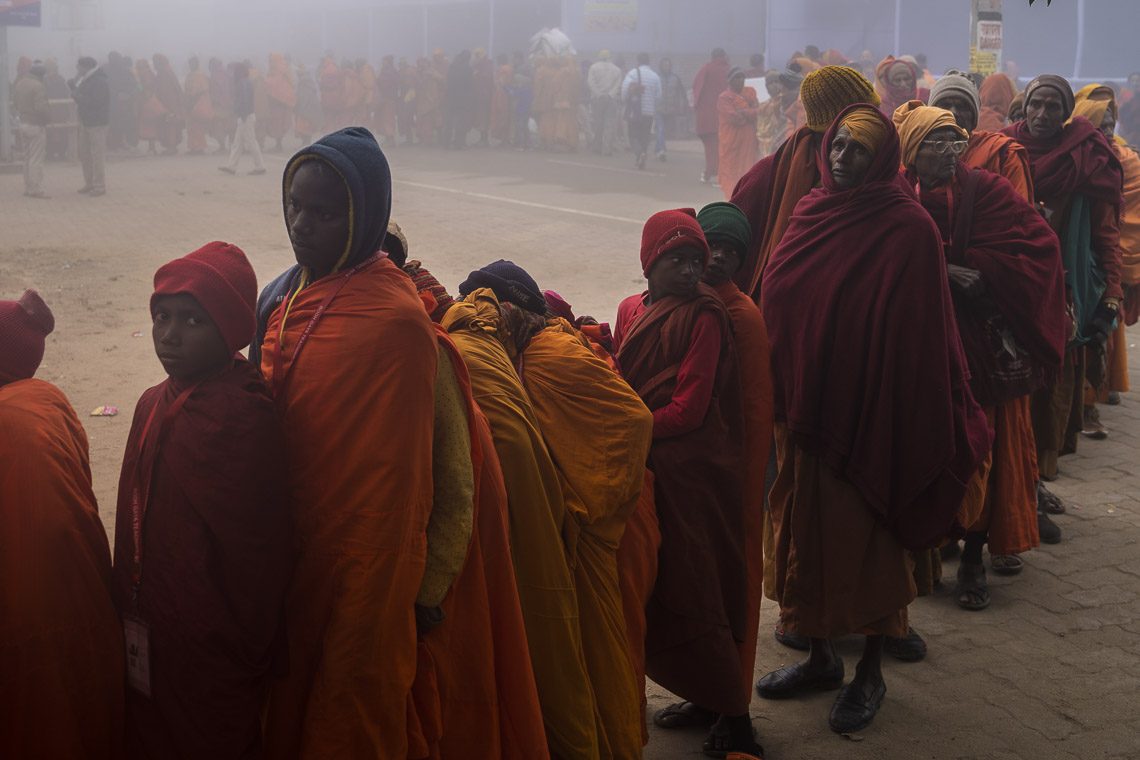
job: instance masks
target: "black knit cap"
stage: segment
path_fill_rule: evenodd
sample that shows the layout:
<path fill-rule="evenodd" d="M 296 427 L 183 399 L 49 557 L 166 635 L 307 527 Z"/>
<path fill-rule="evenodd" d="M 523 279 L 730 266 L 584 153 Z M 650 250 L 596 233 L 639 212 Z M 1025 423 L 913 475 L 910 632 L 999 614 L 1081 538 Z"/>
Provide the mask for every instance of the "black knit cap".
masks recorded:
<path fill-rule="evenodd" d="M 471 273 L 459 287 L 460 295 L 465 296 L 480 288 L 490 288 L 500 300 L 512 303 L 536 314 L 545 315 L 547 308 L 545 299 L 535 280 L 522 268 L 510 261 L 501 259 Z"/>

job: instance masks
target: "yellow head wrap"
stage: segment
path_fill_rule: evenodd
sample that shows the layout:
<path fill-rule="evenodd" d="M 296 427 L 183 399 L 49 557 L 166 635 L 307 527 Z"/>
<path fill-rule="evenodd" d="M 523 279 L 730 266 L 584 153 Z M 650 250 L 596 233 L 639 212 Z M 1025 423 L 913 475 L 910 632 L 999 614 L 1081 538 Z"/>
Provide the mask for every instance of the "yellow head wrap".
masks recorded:
<path fill-rule="evenodd" d="M 958 125 L 952 113 L 944 109 L 925 105 L 919 100 L 912 100 L 896 109 L 892 119 L 899 133 L 903 165 L 909 168 L 913 165 L 921 144 L 930 133 L 938 129 L 949 127 L 954 129 L 962 140 L 968 139 L 968 133 Z"/>
<path fill-rule="evenodd" d="M 873 110 L 861 108 L 848 113 L 841 122 L 839 126 L 846 127 L 852 138 L 874 155 L 880 148 L 888 135 L 888 126 Z"/>

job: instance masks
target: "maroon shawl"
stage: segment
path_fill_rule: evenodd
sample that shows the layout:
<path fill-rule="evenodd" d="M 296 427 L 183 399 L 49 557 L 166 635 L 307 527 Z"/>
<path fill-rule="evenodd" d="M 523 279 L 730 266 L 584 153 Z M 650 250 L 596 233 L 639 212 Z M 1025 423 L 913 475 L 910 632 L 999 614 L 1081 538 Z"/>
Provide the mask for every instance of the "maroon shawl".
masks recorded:
<path fill-rule="evenodd" d="M 176 412 L 166 414 L 187 387 L 169 379 L 143 393 L 138 403 L 127 444 L 119 486 L 113 574 L 117 605 L 124 614 L 138 614 L 150 626 L 152 699 L 128 689 L 127 742 L 132 755 L 154 757 L 259 758 L 262 714 L 267 679 L 276 649 L 291 566 L 291 535 L 282 434 L 267 386 L 255 367 L 239 356 L 227 371 L 196 386 Z M 149 492 L 142 528 L 142 570 L 137 605 L 131 601 L 134 549 L 132 494 Z"/>
<path fill-rule="evenodd" d="M 822 457 L 838 474 L 850 481 L 909 549 L 934 546 L 950 533 L 968 481 L 989 449 L 990 439 L 985 416 L 968 391 L 968 375 L 956 327 L 938 229 L 898 173 L 900 149 L 896 131 L 889 128 L 887 141 L 877 152 L 863 185 L 846 191 L 835 187 L 826 154 L 844 114 L 856 108 L 875 110 L 860 104 L 840 114 L 824 138 L 819 157 L 823 184 L 799 203 L 790 225 L 767 268 L 762 286 L 762 306 L 771 341 L 776 419 L 784 421 L 798 444 Z"/>
<path fill-rule="evenodd" d="M 1027 149 L 1033 179 L 1035 197 L 1050 207 L 1059 208 L 1073 193 L 1079 193 L 1093 200 L 1109 203 L 1119 210 L 1123 207 L 1122 189 L 1123 183 L 1123 170 L 1114 150 L 1102 133 L 1086 119 L 1078 117 L 1065 125 L 1059 137 L 1045 139 L 1032 136 L 1024 120 L 1003 129 L 1002 133 L 1014 138 Z"/>
<path fill-rule="evenodd" d="M 992 173 L 960 166 L 950 189 L 950 201 L 945 190 L 921 193 L 921 202 L 945 233 L 948 262 L 980 271 L 986 291 L 979 302 L 955 297 L 957 321 L 969 363 L 975 395 L 983 404 L 996 404 L 1034 390 L 1022 386 L 1003 389 L 997 378 L 983 384 L 989 389 L 982 394 L 978 385 L 985 363 L 977 354 L 993 336 L 983 323 L 985 313 L 999 312 L 1020 349 L 1025 352 L 1040 385 L 1052 378 L 1060 368 L 1069 330 L 1066 317 L 1064 274 L 1058 237 L 1040 214 L 1027 203 L 1008 180 Z"/>
<path fill-rule="evenodd" d="M 717 135 L 719 127 L 717 104 L 719 96 L 728 86 L 728 74 L 730 67 L 726 58 L 714 59 L 703 65 L 694 78 L 692 89 L 696 122 L 695 126 L 698 136 Z"/>
<path fill-rule="evenodd" d="M 717 316 L 724 338 L 714 394 L 703 425 L 689 434 L 653 440 L 649 464 L 655 479 L 654 494 L 662 538 L 657 579 L 647 610 L 646 666 L 650 678 L 681 697 L 714 710 L 738 709 L 734 692 L 723 685 L 739 678 L 738 642 L 744 639 L 747 614 L 747 564 L 744 556 L 743 421 L 735 354 L 728 311 L 712 289 L 702 284 L 696 297 L 687 301 L 672 296 L 656 301 L 629 325 L 623 325 L 618 361 L 625 378 L 652 411 L 670 403 L 680 365 L 689 349 L 691 332 L 699 316 L 707 310 Z"/>

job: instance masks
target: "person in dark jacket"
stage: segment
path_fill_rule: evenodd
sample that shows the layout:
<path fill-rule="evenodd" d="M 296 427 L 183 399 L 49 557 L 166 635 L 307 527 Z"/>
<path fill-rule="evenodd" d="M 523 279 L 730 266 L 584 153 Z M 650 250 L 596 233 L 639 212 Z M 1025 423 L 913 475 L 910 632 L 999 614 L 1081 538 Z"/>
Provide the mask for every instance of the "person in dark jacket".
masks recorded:
<path fill-rule="evenodd" d="M 105 195 L 104 165 L 108 127 L 110 120 L 111 94 L 107 75 L 94 58 L 84 56 L 78 60 L 76 78 L 69 82 L 73 98 L 76 102 L 79 125 L 78 142 L 78 152 L 84 175 L 84 185 L 78 192 L 92 196 Z"/>

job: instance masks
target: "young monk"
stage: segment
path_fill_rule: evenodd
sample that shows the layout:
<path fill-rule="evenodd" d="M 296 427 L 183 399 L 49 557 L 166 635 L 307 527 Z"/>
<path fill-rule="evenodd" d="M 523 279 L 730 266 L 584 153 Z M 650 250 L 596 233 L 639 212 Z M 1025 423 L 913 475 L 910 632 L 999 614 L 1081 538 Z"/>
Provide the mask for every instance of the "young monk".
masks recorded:
<path fill-rule="evenodd" d="M 717 758 L 731 751 L 762 755 L 747 712 L 751 697 L 740 688 L 746 677 L 740 644 L 748 639 L 749 573 L 745 556 L 747 531 L 744 470 L 744 422 L 730 316 L 713 290 L 699 282 L 709 258 L 708 244 L 692 209 L 663 211 L 649 218 L 642 234 L 641 263 L 649 284 L 646 292 L 628 297 L 619 306 L 614 339 L 620 371 L 653 413 L 653 442 L 648 463 L 655 477 L 655 499 L 661 534 L 657 580 L 646 610 L 646 675 L 686 701 L 657 712 L 653 721 L 662 728 L 712 725 L 704 751 Z"/>
<path fill-rule="evenodd" d="M 777 529 L 776 587 L 783 624 L 810 639 L 810 658 L 764 676 L 756 686 L 762 698 L 787 698 L 810 690 L 840 688 L 844 678 L 844 665 L 830 640 L 851 633 L 867 634 L 866 644 L 854 680 L 840 691 L 828 723 L 838 733 L 858 732 L 871 724 L 887 691 L 881 669 L 882 637 L 906 634 L 906 608 L 916 594 L 908 552 L 938 545 L 953 529 L 966 485 L 989 449 L 985 417 L 970 395 L 936 226 L 899 177 L 900 153 L 897 132 L 876 108 L 860 104 L 843 111 L 825 135 L 820 157 L 824 184 L 802 201 L 766 271 L 760 300 L 772 343 L 778 474 L 769 499 Z"/>
<path fill-rule="evenodd" d="M 261 756 L 261 722 L 271 665 L 280 665 L 283 601 L 292 565 L 291 524 L 284 492 L 285 473 L 280 426 L 268 388 L 256 367 L 238 354 L 253 334 L 257 278 L 243 252 L 234 245 L 215 241 L 160 268 L 155 274 L 151 308 L 155 352 L 169 377 L 139 398 L 129 436 L 119 484 L 115 534 L 115 592 L 128 643 L 127 742 L 129 756 L 138 758 L 197 757 L 256 758 Z"/>
<path fill-rule="evenodd" d="M 617 553 L 626 522 L 637 506 L 644 483 L 644 469 L 652 431 L 651 415 L 636 394 L 564 319 L 546 319 L 546 300 L 531 276 L 512 262 L 499 261 L 473 272 L 459 289 L 468 295 L 487 287 L 500 299 L 496 333 L 514 362 L 559 477 L 568 520 L 564 528 L 577 596 L 585 661 L 596 701 L 600 757 L 636 758 L 641 756 L 640 700 L 628 642 L 618 574 Z"/>
<path fill-rule="evenodd" d="M 968 531 L 958 573 L 957 604 L 967 610 L 980 610 L 990 605 L 990 593 L 982 557 L 982 546 L 988 543 L 995 572 L 1006 575 L 1019 573 L 1023 565 L 1018 555 L 1038 546 L 1036 453 L 1030 414 L 1030 394 L 1060 370 L 1067 332 L 1064 303 L 1064 278 L 1057 237 L 1040 215 L 1007 180 L 989 172 L 965 167 L 959 159 L 967 134 L 949 111 L 920 105 L 916 100 L 895 112 L 907 178 L 918 190 L 919 200 L 938 225 L 942 237 L 956 320 L 970 371 L 973 396 L 983 405 L 994 440 L 991 467 L 983 467 L 972 481 L 962 508 L 962 524 Z M 994 344 L 1014 347 L 1011 355 L 1006 348 L 994 349 Z"/>
<path fill-rule="evenodd" d="M 290 505 L 301 549 L 285 608 L 290 661 L 288 675 L 274 685 L 265 722 L 268 757 L 360 756 L 403 757 L 409 754 L 409 701 L 418 666 L 415 606 L 426 564 L 426 529 L 432 504 L 432 447 L 437 349 L 431 324 L 406 275 L 380 254 L 391 206 L 391 177 L 385 157 L 370 133 L 359 127 L 333 133 L 297 153 L 286 166 L 283 184 L 284 216 L 298 264 L 268 286 L 260 300 L 261 364 L 283 418 Z"/>
<path fill-rule="evenodd" d="M 745 439 L 744 467 L 747 479 L 744 491 L 746 502 L 744 513 L 745 548 L 748 576 L 748 602 L 745 637 L 740 646 L 743 695 L 750 698 L 752 692 L 761 599 L 763 595 L 765 556 L 763 537 L 763 516 L 766 493 L 765 478 L 772 438 L 773 413 L 770 350 L 766 326 L 760 308 L 732 282 L 751 243 L 751 232 L 748 220 L 735 205 L 725 202 L 716 202 L 706 206 L 696 215 L 710 247 L 709 263 L 702 280 L 715 290 L 727 308 L 737 349 Z"/>
<path fill-rule="evenodd" d="M 28 290 L 17 301 L 0 301 L 0 469 L 0 694 L 5 694 L 0 719 L 0 754 L 14 758 L 85 758 L 113 760 L 123 756 L 123 628 L 112 602 L 110 552 L 92 488 L 86 435 L 68 400 L 56 386 L 34 377 L 43 357 L 46 336 L 54 330 L 53 314 L 35 291 Z"/>

